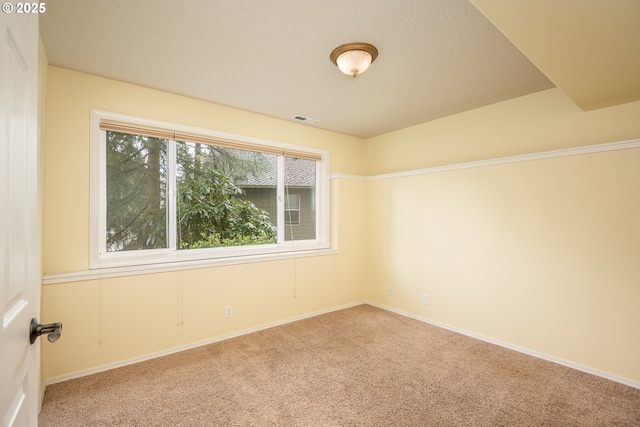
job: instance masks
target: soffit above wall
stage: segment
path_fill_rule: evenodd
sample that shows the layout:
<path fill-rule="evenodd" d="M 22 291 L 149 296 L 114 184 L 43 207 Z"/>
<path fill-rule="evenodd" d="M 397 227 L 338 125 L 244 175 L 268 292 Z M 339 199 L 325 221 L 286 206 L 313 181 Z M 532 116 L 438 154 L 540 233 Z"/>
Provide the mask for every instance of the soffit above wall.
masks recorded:
<path fill-rule="evenodd" d="M 640 0 L 470 0 L 473 4 L 529 58 L 537 67 L 581 108 L 586 111 L 640 100 Z"/>

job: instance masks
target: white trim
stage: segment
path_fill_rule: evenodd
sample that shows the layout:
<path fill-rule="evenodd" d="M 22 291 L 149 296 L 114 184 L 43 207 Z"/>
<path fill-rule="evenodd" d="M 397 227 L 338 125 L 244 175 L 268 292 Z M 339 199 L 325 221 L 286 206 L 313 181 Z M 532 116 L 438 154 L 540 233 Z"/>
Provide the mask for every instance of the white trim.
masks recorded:
<path fill-rule="evenodd" d="M 276 217 L 278 220 L 278 225 L 280 225 L 280 218 L 284 219 L 284 193 L 286 189 L 285 185 L 284 174 L 285 169 L 284 166 L 284 156 L 277 156 L 277 173 L 276 196 L 277 200 L 276 207 Z M 276 241 L 280 243 L 285 242 L 285 234 L 286 226 L 277 226 L 276 232 L 277 230 L 277 236 Z"/>
<path fill-rule="evenodd" d="M 117 368 L 122 367 L 184 351 L 226 340 L 279 326 L 314 317 L 332 312 L 354 307 L 366 303 L 363 301 L 356 302 L 297 316 L 282 320 L 224 335 L 152 353 L 88 369 L 79 371 L 56 377 L 45 379 L 45 386 Z"/>
<path fill-rule="evenodd" d="M 371 181 L 436 173 L 491 166 L 546 159 L 579 155 L 627 149 L 640 148 L 640 140 L 633 140 L 618 142 L 585 146 L 520 155 L 490 159 L 478 161 L 454 164 L 415 170 L 375 175 L 362 178 L 367 181 Z"/>
<path fill-rule="evenodd" d="M 539 160 L 604 152 L 640 148 L 640 139 L 592 145 L 527 154 L 496 158 L 484 160 L 439 166 L 391 173 L 366 176 L 355 175 L 338 173 L 334 173 L 329 176 L 330 179 L 347 179 L 361 181 L 374 181 L 386 179 L 398 178 L 475 168 Z"/>
<path fill-rule="evenodd" d="M 101 188 L 101 183 L 106 182 L 106 166 L 100 160 L 100 152 L 105 148 L 99 130 L 100 116 L 92 111 L 90 117 L 90 166 L 89 170 L 90 186 L 90 215 L 89 255 L 90 265 L 100 259 L 99 252 L 99 248 L 106 246 L 104 240 L 106 237 L 99 230 L 98 224 L 106 223 L 105 213 L 101 213 L 100 206 L 106 204 L 106 198 L 103 199 L 105 193 L 105 189 Z"/>
<path fill-rule="evenodd" d="M 366 304 L 407 317 L 447 330 L 499 346 L 561 365 L 623 384 L 640 390 L 640 382 L 612 374 L 582 365 L 522 347 L 475 333 L 443 323 L 426 318 L 401 310 L 390 307 L 370 301 L 366 301 Z"/>
<path fill-rule="evenodd" d="M 339 179 L 348 179 L 362 181 L 366 181 L 367 179 L 366 177 L 357 175 L 347 174 L 338 173 L 334 173 L 329 175 L 330 180 Z"/>
<path fill-rule="evenodd" d="M 169 230 L 178 230 L 179 226 L 177 222 L 178 209 L 177 204 L 177 176 L 175 167 L 167 167 L 167 186 L 166 190 L 169 197 L 167 199 L 167 215 L 166 219 L 167 223 L 167 238 L 168 248 L 172 250 L 176 250 L 178 242 L 178 232 L 173 233 Z M 167 164 L 177 164 L 177 148 L 176 144 L 167 144 Z M 106 207 L 106 203 L 102 205 Z"/>
<path fill-rule="evenodd" d="M 249 255 L 233 257 L 215 258 L 187 261 L 179 261 L 162 263 L 93 269 L 67 273 L 43 275 L 43 285 L 51 285 L 61 283 L 68 283 L 145 274 L 159 273 L 179 270 L 188 270 L 251 263 L 272 261 L 297 258 L 321 256 L 337 254 L 339 250 L 329 248 L 323 249 L 300 251 L 292 251 L 276 253 Z"/>

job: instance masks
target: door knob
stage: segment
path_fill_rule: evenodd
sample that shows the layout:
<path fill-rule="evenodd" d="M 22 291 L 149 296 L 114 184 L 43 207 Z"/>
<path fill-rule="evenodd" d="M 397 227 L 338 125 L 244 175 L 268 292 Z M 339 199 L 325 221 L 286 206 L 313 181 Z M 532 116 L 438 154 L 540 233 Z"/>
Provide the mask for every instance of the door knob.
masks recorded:
<path fill-rule="evenodd" d="M 56 342 L 60 336 L 62 331 L 62 323 L 54 323 L 43 325 L 38 323 L 37 318 L 32 318 L 30 326 L 30 341 L 32 345 L 38 337 L 43 334 L 48 335 L 47 340 L 52 343 Z"/>

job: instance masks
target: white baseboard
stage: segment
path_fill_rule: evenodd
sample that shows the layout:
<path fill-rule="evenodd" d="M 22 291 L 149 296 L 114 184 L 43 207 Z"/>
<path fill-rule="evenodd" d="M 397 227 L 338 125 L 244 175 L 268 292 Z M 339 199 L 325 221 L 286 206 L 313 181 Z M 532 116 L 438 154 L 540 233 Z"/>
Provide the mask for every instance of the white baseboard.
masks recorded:
<path fill-rule="evenodd" d="M 356 302 L 310 313 L 267 324 L 220 336 L 152 353 L 136 357 L 75 372 L 68 374 L 50 378 L 44 380 L 43 394 L 45 386 L 57 383 L 125 366 L 187 350 L 233 338 L 290 323 L 309 318 L 336 311 L 361 305 L 366 303 L 365 300 Z"/>
<path fill-rule="evenodd" d="M 366 301 L 366 304 L 407 317 L 438 327 L 448 330 L 506 348 L 525 354 L 545 360 L 590 374 L 605 378 L 640 390 L 640 382 L 629 379 L 585 366 L 522 347 L 488 337 L 419 316 L 400 310 L 370 301 Z"/>

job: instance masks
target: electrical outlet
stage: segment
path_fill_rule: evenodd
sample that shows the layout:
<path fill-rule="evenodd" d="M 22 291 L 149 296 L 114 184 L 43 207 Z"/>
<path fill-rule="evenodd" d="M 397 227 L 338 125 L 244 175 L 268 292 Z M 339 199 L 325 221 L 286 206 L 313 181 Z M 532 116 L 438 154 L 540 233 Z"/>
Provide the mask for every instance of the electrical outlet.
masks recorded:
<path fill-rule="evenodd" d="M 428 305 L 429 303 L 429 295 L 425 293 L 424 295 L 423 293 L 423 304 Z"/>
<path fill-rule="evenodd" d="M 389 296 L 393 296 L 393 286 L 389 285 L 391 286 L 388 286 L 388 294 Z"/>
<path fill-rule="evenodd" d="M 232 306 L 226 306 L 225 309 L 225 318 L 231 318 L 232 316 Z"/>

